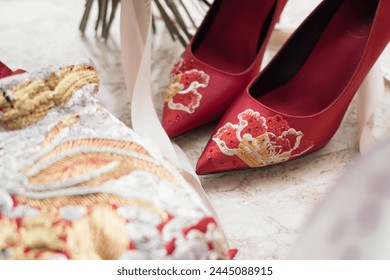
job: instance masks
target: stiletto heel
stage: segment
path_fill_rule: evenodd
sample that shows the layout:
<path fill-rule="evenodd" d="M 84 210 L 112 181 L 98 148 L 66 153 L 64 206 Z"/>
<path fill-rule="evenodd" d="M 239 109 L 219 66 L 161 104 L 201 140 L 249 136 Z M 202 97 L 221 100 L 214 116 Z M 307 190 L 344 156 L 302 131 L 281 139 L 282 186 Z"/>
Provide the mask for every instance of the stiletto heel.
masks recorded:
<path fill-rule="evenodd" d="M 324 0 L 301 25 L 259 76 L 254 80 L 225 113 L 209 141 L 198 162 L 197 167 L 198 175 L 221 171 L 259 167 L 288 161 L 317 150 L 326 145 L 336 132 L 351 101 L 366 76 L 390 40 L 390 18 L 387 14 L 390 9 L 390 0 Z"/>
<path fill-rule="evenodd" d="M 239 3 L 234 0 L 215 0 L 204 20 L 188 46 L 171 72 L 169 84 L 165 94 L 162 126 L 170 137 L 174 137 L 185 132 L 218 119 L 247 85 L 258 73 L 265 50 L 274 26 L 287 1 L 283 0 L 244 0 Z"/>

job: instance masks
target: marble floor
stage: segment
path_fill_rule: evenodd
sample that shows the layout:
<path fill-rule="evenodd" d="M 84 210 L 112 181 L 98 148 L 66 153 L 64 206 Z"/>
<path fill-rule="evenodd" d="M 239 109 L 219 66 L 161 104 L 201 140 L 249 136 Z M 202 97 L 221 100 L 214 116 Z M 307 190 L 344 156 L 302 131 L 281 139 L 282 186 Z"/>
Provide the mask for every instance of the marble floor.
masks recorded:
<path fill-rule="evenodd" d="M 339 177 L 359 157 L 356 100 L 353 101 L 338 131 L 330 143 L 319 151 L 288 163 L 254 170 L 238 171 L 205 176 L 201 177 L 202 184 L 218 214 L 232 247 L 239 248 L 238 259 L 284 259 L 289 257 L 296 238 L 303 229 L 308 218 L 321 200 L 325 197 Z M 93 29 L 94 13 L 88 26 L 86 36 L 81 36 L 78 31 L 78 24 L 83 12 L 84 0 L 0 0 L 0 10 L 3 14 L 0 18 L 0 59 L 13 68 L 21 68 L 31 70 L 50 64 L 67 61 L 73 61 L 83 57 L 90 57 L 96 65 L 101 75 L 100 101 L 122 121 L 130 125 L 130 101 L 125 91 L 123 76 L 121 69 L 119 31 L 118 20 L 114 22 L 112 33 L 107 43 L 96 37 Z M 183 50 L 179 43 L 171 41 L 163 26 L 159 26 L 159 30 L 153 41 L 153 91 L 157 111 L 161 116 L 162 106 L 162 95 L 171 66 Z M 215 124 L 210 124 L 175 139 L 176 143 L 183 148 L 194 166 L 212 131 Z M 309 6 L 305 0 L 290 0 L 280 25 L 295 26 L 309 12 L 317 1 L 312 1 Z M 372 122 L 378 135 L 390 135 L 389 113 L 386 107 L 390 105 L 389 98 L 390 91 L 388 83 L 386 99 L 377 110 Z M 267 52 L 267 62 L 280 45 L 281 38 L 274 36 Z M 381 58 L 383 69 L 390 69 L 390 51 L 388 47 Z"/>

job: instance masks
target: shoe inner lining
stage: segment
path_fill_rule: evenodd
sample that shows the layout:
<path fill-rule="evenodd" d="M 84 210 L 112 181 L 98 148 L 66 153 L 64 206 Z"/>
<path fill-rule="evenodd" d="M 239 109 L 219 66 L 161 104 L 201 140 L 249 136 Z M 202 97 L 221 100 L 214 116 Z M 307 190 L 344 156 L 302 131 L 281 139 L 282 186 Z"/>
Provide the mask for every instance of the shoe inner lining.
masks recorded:
<path fill-rule="evenodd" d="M 218 69 L 231 73 L 237 73 L 244 72 L 253 63 L 264 40 L 272 20 L 276 5 L 276 0 L 214 0 L 218 1 L 210 12 L 198 33 L 192 45 L 193 54 L 200 60 Z"/>

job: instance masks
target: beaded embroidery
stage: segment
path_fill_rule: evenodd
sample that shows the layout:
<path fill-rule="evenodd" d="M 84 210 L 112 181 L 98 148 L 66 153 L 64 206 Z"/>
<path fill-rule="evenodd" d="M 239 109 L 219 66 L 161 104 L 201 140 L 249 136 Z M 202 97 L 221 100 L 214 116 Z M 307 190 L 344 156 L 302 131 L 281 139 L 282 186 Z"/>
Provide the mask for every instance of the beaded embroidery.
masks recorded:
<path fill-rule="evenodd" d="M 304 135 L 301 131 L 297 131 L 293 128 L 289 126 L 288 122 L 279 115 L 272 117 L 264 117 L 251 109 L 248 109 L 238 115 L 238 124 L 227 123 L 219 129 L 212 139 L 217 145 L 220 151 L 226 156 L 236 156 L 244 162 L 250 167 L 259 167 L 287 161 L 299 156 L 309 151 L 313 146 L 312 141 L 303 140 Z"/>

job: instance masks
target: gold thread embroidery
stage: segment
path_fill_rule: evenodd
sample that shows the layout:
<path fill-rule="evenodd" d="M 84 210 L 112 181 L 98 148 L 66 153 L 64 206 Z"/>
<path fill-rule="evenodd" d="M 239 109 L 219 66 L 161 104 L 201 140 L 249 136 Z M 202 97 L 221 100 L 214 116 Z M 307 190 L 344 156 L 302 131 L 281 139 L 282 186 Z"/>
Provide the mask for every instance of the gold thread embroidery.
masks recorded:
<path fill-rule="evenodd" d="M 11 246 L 15 244 L 17 242 L 17 238 L 15 235 L 17 228 L 16 224 L 10 219 L 8 218 L 4 217 L 0 218 L 0 249 L 6 248 L 7 246 Z"/>
<path fill-rule="evenodd" d="M 57 86 L 54 91 L 54 101 L 56 106 L 60 107 L 64 107 L 71 98 L 74 92 L 80 88 L 81 88 L 87 84 L 97 83 L 98 81 L 97 73 L 94 71 L 89 71 L 83 72 L 79 71 L 82 73 L 71 73 L 66 75 L 63 80 L 61 80 Z"/>
<path fill-rule="evenodd" d="M 62 182 L 74 179 L 78 179 L 82 181 L 74 184 L 70 183 L 71 186 L 76 186 L 85 187 L 99 185 L 113 179 L 117 179 L 130 173 L 136 170 L 144 170 L 172 183 L 177 186 L 179 186 L 177 179 L 166 169 L 153 163 L 135 156 L 123 155 L 112 152 L 101 151 L 95 151 L 91 148 L 104 148 L 108 147 L 126 151 L 138 153 L 151 158 L 147 151 L 143 147 L 131 142 L 122 141 L 107 139 L 79 139 L 66 142 L 59 145 L 48 154 L 20 172 L 26 174 L 34 168 L 48 160 L 53 158 L 62 152 L 67 152 L 78 147 L 87 147 L 92 151 L 79 152 L 64 157 L 50 164 L 35 174 L 29 177 L 29 182 L 35 184 L 48 184 L 58 182 Z M 88 172 L 92 172 L 104 167 L 117 161 L 117 166 L 112 168 L 97 175 L 92 175 L 88 179 Z"/>
<path fill-rule="evenodd" d="M 125 219 L 119 216 L 112 205 L 102 204 L 86 207 L 87 213 L 81 217 L 72 221 L 67 221 L 57 213 L 59 211 L 41 211 L 42 216 L 28 217 L 23 217 L 11 219 L 4 217 L 0 218 L 0 251 L 8 250 L 7 259 L 45 259 L 56 253 L 62 254 L 65 257 L 69 257 L 73 259 L 117 259 L 125 252 L 129 245 L 130 241 L 127 231 L 127 225 Z M 52 208 L 51 205 L 45 205 L 46 208 Z"/>
<path fill-rule="evenodd" d="M 99 206 L 92 209 L 89 215 L 75 222 L 73 226 L 68 228 L 67 235 L 67 241 L 69 250 L 73 259 L 118 259 L 128 246 L 129 242 L 125 220 L 114 213 L 110 206 Z"/>
<path fill-rule="evenodd" d="M 108 147 L 122 150 L 126 151 L 139 153 L 143 155 L 150 156 L 148 152 L 141 146 L 132 142 L 110 139 L 105 139 L 89 138 L 87 139 L 78 139 L 64 142 L 55 147 L 49 154 L 41 158 L 32 165 L 26 168 L 21 171 L 22 173 L 26 173 L 37 164 L 53 157 L 62 152 L 68 151 L 74 148 L 81 147 L 81 146 L 98 148 L 101 147 Z"/>
<path fill-rule="evenodd" d="M 11 90 L 13 100 L 10 103 L 4 96 L 0 95 L 0 108 L 2 108 L 3 113 L 0 124 L 9 129 L 19 129 L 35 123 L 44 118 L 54 106 L 63 107 L 70 99 L 75 91 L 88 84 L 98 84 L 99 79 L 97 73 L 88 65 L 80 65 L 76 66 L 71 66 L 62 68 L 59 75 L 52 73 L 50 77 L 46 81 L 40 80 L 36 80 L 15 86 Z"/>
<path fill-rule="evenodd" d="M 118 259 L 128 247 L 130 240 L 128 234 L 126 220 L 118 215 L 115 207 L 124 204 L 145 208 L 161 215 L 162 211 L 148 201 L 137 199 L 126 199 L 119 196 L 104 194 L 93 194 L 84 196 L 62 197 L 41 200 L 31 199 L 21 196 L 13 197 L 16 205 L 27 205 L 34 208 L 40 209 L 41 216 L 12 218 L 0 217 L 0 250 L 9 249 L 8 259 L 45 259 L 56 253 L 62 254 L 73 259 Z M 58 212 L 61 207 L 70 205 L 85 207 L 86 213 L 72 221 L 66 221 L 66 217 L 62 217 Z M 164 212 L 164 221 L 168 221 L 168 215 Z"/>
<path fill-rule="evenodd" d="M 23 244 L 26 248 L 35 249 L 39 249 L 43 248 L 47 250 L 63 250 L 65 246 L 65 242 L 61 241 L 60 237 L 62 233 L 61 229 L 52 225 L 52 221 L 46 217 L 24 217 L 20 231 L 20 237 L 23 242 Z"/>
<path fill-rule="evenodd" d="M 15 196 L 14 198 L 17 203 L 22 204 L 26 204 L 34 208 L 39 208 L 43 210 L 49 208 L 57 209 L 65 206 L 72 205 L 76 206 L 78 205 L 82 205 L 86 207 L 90 207 L 99 204 L 105 204 L 121 206 L 133 206 L 145 209 L 155 214 L 161 218 L 162 222 L 168 221 L 168 214 L 163 210 L 159 208 L 149 201 L 137 198 L 133 198 L 129 199 L 117 195 L 102 193 L 92 194 L 77 196 L 61 196 L 45 199 L 32 199 L 22 196 Z M 52 215 L 56 215 L 53 212 Z"/>
<path fill-rule="evenodd" d="M 70 127 L 74 125 L 79 120 L 79 116 L 78 114 L 74 114 L 67 117 L 63 120 L 58 123 L 52 128 L 46 137 L 44 141 L 40 146 L 40 149 L 43 149 L 52 143 L 57 136 L 58 136 L 61 131 L 67 127 Z"/>

